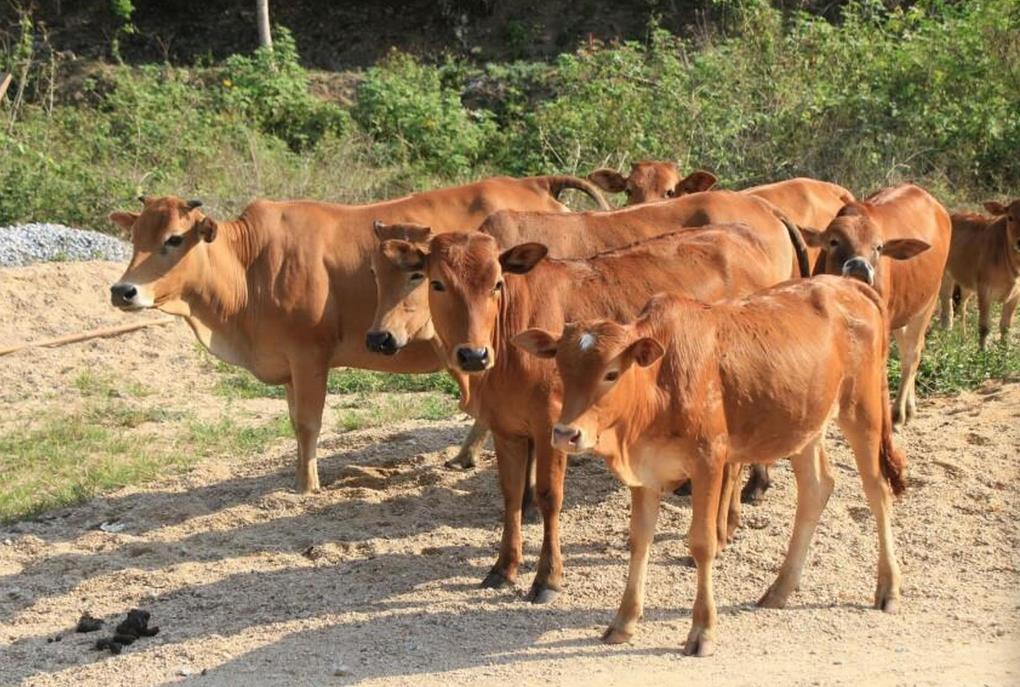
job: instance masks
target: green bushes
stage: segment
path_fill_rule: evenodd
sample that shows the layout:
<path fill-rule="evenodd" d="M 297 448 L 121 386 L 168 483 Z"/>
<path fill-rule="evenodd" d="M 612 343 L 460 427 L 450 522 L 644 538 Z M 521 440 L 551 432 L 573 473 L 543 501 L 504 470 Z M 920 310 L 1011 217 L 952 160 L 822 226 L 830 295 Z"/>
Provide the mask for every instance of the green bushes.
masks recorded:
<path fill-rule="evenodd" d="M 443 81 L 443 70 L 421 64 L 408 55 L 394 53 L 376 67 L 369 70 L 358 90 L 358 100 L 352 112 L 354 118 L 394 162 L 420 166 L 423 170 L 452 177 L 467 173 L 481 161 L 488 140 L 495 131 L 491 114 L 485 111 L 473 112 L 461 107 L 460 88 Z"/>
<path fill-rule="evenodd" d="M 678 38 L 651 26 L 648 41 L 586 48 L 560 56 L 554 64 L 518 62 L 481 68 L 452 60 L 435 66 L 395 53 L 361 76 L 355 104 L 347 108 L 312 96 L 291 34 L 278 29 L 274 49 L 230 57 L 220 66 L 184 70 L 167 66 L 109 67 L 85 89 L 80 104 L 49 106 L 53 70 L 30 68 L 25 102 L 8 131 L 0 130 L 0 223 L 35 218 L 106 227 L 105 214 L 140 192 L 203 195 L 215 212 L 233 212 L 254 195 L 302 196 L 361 201 L 495 173 L 579 172 L 644 158 L 676 159 L 684 168 L 710 168 L 728 185 L 737 187 L 798 174 L 837 180 L 861 194 L 908 177 L 929 187 L 949 205 L 1018 193 L 1020 170 L 1020 7 L 1010 0 L 951 3 L 927 0 L 890 12 L 874 0 L 848 3 L 838 24 L 805 14 L 784 15 L 762 0 L 719 0 L 723 18 L 718 29 L 695 40 Z M 34 43 L 31 35 L 0 56 L 0 62 L 21 73 Z"/>

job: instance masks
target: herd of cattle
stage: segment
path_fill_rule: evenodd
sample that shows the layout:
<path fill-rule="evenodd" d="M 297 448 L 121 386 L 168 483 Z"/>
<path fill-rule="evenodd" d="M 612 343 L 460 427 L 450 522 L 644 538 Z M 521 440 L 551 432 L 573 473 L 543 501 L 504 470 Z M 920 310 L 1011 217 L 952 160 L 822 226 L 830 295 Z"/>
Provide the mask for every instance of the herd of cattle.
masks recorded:
<path fill-rule="evenodd" d="M 743 499 L 759 499 L 768 484 L 766 465 L 791 456 L 798 499 L 793 534 L 779 576 L 758 603 L 781 608 L 798 585 L 810 540 L 834 484 L 823 441 L 828 423 L 835 419 L 851 447 L 880 536 L 876 607 L 890 612 L 898 606 L 900 581 L 891 528 L 891 498 L 904 488 L 905 457 L 893 446 L 892 427 L 915 413 L 915 379 L 929 321 L 941 298 L 943 322 L 951 326 L 954 289 L 979 296 L 981 346 L 988 334 L 990 303 L 1003 300 L 1001 328 L 1004 339 L 1020 294 L 1020 202 L 985 204 L 993 216 L 950 214 L 924 189 L 908 184 L 882 190 L 861 201 L 838 185 L 802 177 L 739 191 L 712 191 L 716 178 L 703 170 L 683 178 L 673 163 L 635 163 L 628 177 L 604 168 L 583 179 L 566 176 L 494 178 L 373 204 L 352 206 L 309 201 L 255 201 L 234 221 L 218 221 L 202 213 L 200 201 L 144 197 L 142 212 L 114 212 L 110 219 L 130 232 L 134 250 L 130 266 L 111 290 L 113 305 L 126 310 L 154 308 L 182 316 L 213 355 L 247 369 L 266 383 L 283 384 L 297 441 L 297 479 L 302 493 L 319 489 L 316 455 L 329 368 L 342 366 L 406 373 L 448 369 L 460 387 L 462 408 L 477 421 L 455 462 L 468 467 L 491 430 L 505 517 L 497 561 L 481 585 L 494 588 L 514 583 L 522 558 L 522 513 L 533 497 L 544 519 L 541 553 L 529 599 L 540 604 L 555 597 L 563 582 L 559 521 L 568 453 L 594 452 L 632 492 L 630 568 L 621 607 L 603 637 L 610 643 L 628 641 L 642 613 L 645 572 L 661 495 L 686 483 L 693 499 L 688 543 L 697 566 L 697 595 L 685 653 L 708 656 L 715 649 L 716 617 L 711 580 L 712 560 L 739 524 L 741 465 L 753 468 Z M 896 338 L 903 377 L 896 399 L 890 404 L 886 369 L 890 335 Z M 585 192 L 604 210 L 572 213 L 556 199 L 567 187 Z M 627 194 L 628 207 L 611 211 L 597 188 Z"/>

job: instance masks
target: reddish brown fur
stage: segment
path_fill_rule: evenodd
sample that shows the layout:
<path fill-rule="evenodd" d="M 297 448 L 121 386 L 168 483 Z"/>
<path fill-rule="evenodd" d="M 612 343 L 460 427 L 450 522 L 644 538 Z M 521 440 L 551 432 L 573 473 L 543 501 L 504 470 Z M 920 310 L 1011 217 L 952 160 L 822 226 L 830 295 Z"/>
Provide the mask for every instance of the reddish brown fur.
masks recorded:
<path fill-rule="evenodd" d="M 514 343 L 542 358 L 554 357 L 563 385 L 562 412 L 552 435 L 554 446 L 573 452 L 595 451 L 604 457 L 610 470 L 632 490 L 631 563 L 626 592 L 617 615 L 603 637 L 611 643 L 630 639 L 643 609 L 643 582 L 660 494 L 688 476 L 692 482 L 693 515 L 688 540 L 698 568 L 698 591 L 685 652 L 704 656 L 714 651 L 716 616 L 711 587 L 711 568 L 717 540 L 715 520 L 727 464 L 769 461 L 792 455 L 799 492 L 796 525 L 780 575 L 759 603 L 781 608 L 798 584 L 811 535 L 832 489 L 833 480 L 822 444 L 827 423 L 835 415 L 853 449 L 862 480 L 878 525 L 881 554 L 875 606 L 894 611 L 899 595 L 899 573 L 892 547 L 889 486 L 902 491 L 903 457 L 892 446 L 885 364 L 888 346 L 883 304 L 873 289 L 847 279 L 820 277 L 786 283 L 745 298 L 710 305 L 674 294 L 660 294 L 650 301 L 636 322 L 625 325 L 603 319 L 585 319 L 568 326 L 561 337 L 538 328 L 521 334 Z"/>
<path fill-rule="evenodd" d="M 965 312 L 966 301 L 976 292 L 978 297 L 979 317 L 979 343 L 984 349 L 990 328 L 990 312 L 992 302 L 1003 302 L 999 328 L 1002 342 L 1006 342 L 1013 315 L 1020 297 L 1020 198 L 1007 206 L 997 202 L 987 202 L 986 207 L 994 216 L 963 213 L 952 214 L 952 236 L 947 264 L 940 295 L 941 305 L 941 323 L 943 327 L 951 327 L 953 322 L 953 289 L 958 285 L 961 292 L 961 312 Z M 966 318 L 961 318 L 965 326 Z"/>
<path fill-rule="evenodd" d="M 531 447 L 534 452 L 538 499 L 545 523 L 542 551 L 531 597 L 541 602 L 559 589 L 562 570 L 557 520 L 563 497 L 564 454 L 551 450 L 547 438 L 558 411 L 557 390 L 552 364 L 536 360 L 509 346 L 509 338 L 531 326 L 562 327 L 564 322 L 582 317 L 632 318 L 650 294 L 662 289 L 682 287 L 705 300 L 748 292 L 788 277 L 789 254 L 772 255 L 772 239 L 759 230 L 738 224 L 686 230 L 654 238 L 584 260 L 536 260 L 541 253 L 539 244 L 522 244 L 499 255 L 497 241 L 485 234 L 443 234 L 430 240 L 425 271 L 430 282 L 429 303 L 435 333 L 452 369 L 462 367 L 459 349 L 485 350 L 485 371 L 469 377 L 468 410 L 492 428 L 504 501 L 504 532 L 498 561 L 484 584 L 495 587 L 515 578 L 522 554 L 520 505 Z M 773 233 L 785 236 L 785 228 L 773 227 Z"/>
<path fill-rule="evenodd" d="M 660 161 L 640 161 L 632 164 L 631 171 L 627 177 L 613 169 L 601 168 L 588 175 L 588 179 L 605 191 L 612 193 L 626 193 L 626 205 L 632 205 L 663 200 L 691 193 L 710 190 L 718 180 L 709 171 L 697 170 L 684 178 L 675 163 Z"/>
<path fill-rule="evenodd" d="M 233 222 L 217 222 L 178 198 L 146 199 L 142 212 L 115 212 L 110 218 L 132 234 L 135 254 L 119 285 L 136 285 L 137 300 L 122 307 L 154 307 L 183 316 L 205 346 L 227 362 L 245 367 L 265 382 L 286 385 L 291 417 L 298 439 L 298 485 L 303 492 L 317 489 L 319 484 L 315 456 L 329 367 L 344 366 L 400 372 L 417 372 L 438 369 L 440 363 L 428 342 L 417 342 L 391 359 L 368 353 L 363 342 L 375 308 L 375 289 L 367 258 L 377 242 L 372 230 L 373 220 L 423 222 L 440 231 L 475 227 L 496 209 L 567 211 L 550 194 L 570 185 L 565 177 L 496 178 L 368 205 L 352 206 L 306 201 L 255 201 Z M 183 243 L 178 248 L 163 245 L 169 236 L 180 236 Z M 577 186 L 599 196 L 586 181 L 575 180 Z"/>
<path fill-rule="evenodd" d="M 889 314 L 890 327 L 897 340 L 903 368 L 902 382 L 893 410 L 894 421 L 905 422 L 914 415 L 916 407 L 914 387 L 926 330 L 936 303 L 949 249 L 951 223 L 948 213 L 931 195 L 917 186 L 905 184 L 881 190 L 866 200 L 847 204 L 823 232 L 804 231 L 805 240 L 823 250 L 815 266 L 815 273 L 840 274 L 844 272 L 871 281 L 883 298 Z"/>

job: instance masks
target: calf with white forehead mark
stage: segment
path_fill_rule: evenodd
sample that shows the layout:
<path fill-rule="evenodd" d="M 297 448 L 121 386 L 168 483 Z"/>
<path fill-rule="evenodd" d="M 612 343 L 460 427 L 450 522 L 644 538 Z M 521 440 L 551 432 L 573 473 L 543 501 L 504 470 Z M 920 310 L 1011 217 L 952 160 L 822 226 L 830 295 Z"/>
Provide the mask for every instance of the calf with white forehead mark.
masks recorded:
<path fill-rule="evenodd" d="M 592 348 L 596 342 L 596 336 L 590 332 L 585 332 L 579 337 L 578 344 L 578 348 L 582 351 L 586 351 Z"/>

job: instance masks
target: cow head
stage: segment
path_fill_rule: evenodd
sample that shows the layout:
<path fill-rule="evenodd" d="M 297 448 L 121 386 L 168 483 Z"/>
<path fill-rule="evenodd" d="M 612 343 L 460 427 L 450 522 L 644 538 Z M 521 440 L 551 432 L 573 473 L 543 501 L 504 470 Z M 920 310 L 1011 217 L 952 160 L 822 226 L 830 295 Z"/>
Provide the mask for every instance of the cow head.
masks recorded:
<path fill-rule="evenodd" d="M 588 175 L 588 179 L 607 192 L 614 193 L 624 192 L 627 196 L 627 206 L 662 200 L 711 189 L 717 181 L 716 177 L 707 171 L 697 170 L 686 177 L 682 177 L 677 165 L 671 162 L 653 161 L 641 161 L 632 164 L 630 175 L 626 177 L 614 170 L 602 167 Z"/>
<path fill-rule="evenodd" d="M 570 453 L 577 453 L 596 449 L 602 432 L 618 423 L 629 412 L 626 395 L 633 382 L 636 369 L 650 366 L 664 354 L 664 348 L 656 339 L 640 335 L 636 324 L 623 325 L 606 320 L 568 324 L 560 338 L 541 329 L 528 330 L 514 337 L 513 344 L 540 358 L 554 358 L 563 386 L 562 413 L 552 432 L 552 443 L 555 448 Z"/>
<path fill-rule="evenodd" d="M 428 300 L 435 333 L 445 352 L 448 367 L 468 374 L 484 372 L 495 364 L 494 342 L 502 302 L 505 297 L 505 279 L 507 275 L 526 274 L 547 254 L 547 248 L 543 244 L 525 243 L 500 253 L 495 238 L 481 233 L 446 233 L 435 236 L 430 243 L 426 266 L 429 294 Z"/>
<path fill-rule="evenodd" d="M 369 258 L 377 289 L 377 305 L 374 322 L 366 335 L 366 345 L 370 351 L 387 355 L 395 354 L 412 340 L 428 340 L 434 337 L 429 310 L 425 263 L 432 235 L 429 227 L 415 224 L 397 224 L 387 225 L 377 221 L 373 227 L 379 243 Z"/>
<path fill-rule="evenodd" d="M 897 260 L 906 260 L 930 248 L 929 244 L 921 240 L 910 238 L 888 238 L 857 204 L 846 205 L 824 231 L 802 227 L 801 232 L 807 244 L 821 249 L 820 263 L 816 270 L 828 274 L 841 275 L 857 279 L 873 286 L 881 283 L 881 256 Z"/>
<path fill-rule="evenodd" d="M 141 212 L 114 212 L 108 217 L 130 234 L 133 252 L 129 266 L 119 281 L 111 286 L 111 303 L 122 310 L 135 310 L 155 307 L 172 311 L 175 304 L 181 300 L 202 264 L 207 244 L 215 240 L 217 232 L 217 223 L 200 212 L 201 201 L 195 200 L 185 201 L 175 197 L 142 198 L 143 208 Z"/>
<path fill-rule="evenodd" d="M 984 203 L 984 207 L 991 213 L 999 217 L 1004 216 L 1007 224 L 1007 238 L 1009 245 L 1014 252 L 1020 252 L 1020 199 L 1012 201 L 1008 206 L 995 201 L 989 201 Z"/>

